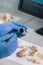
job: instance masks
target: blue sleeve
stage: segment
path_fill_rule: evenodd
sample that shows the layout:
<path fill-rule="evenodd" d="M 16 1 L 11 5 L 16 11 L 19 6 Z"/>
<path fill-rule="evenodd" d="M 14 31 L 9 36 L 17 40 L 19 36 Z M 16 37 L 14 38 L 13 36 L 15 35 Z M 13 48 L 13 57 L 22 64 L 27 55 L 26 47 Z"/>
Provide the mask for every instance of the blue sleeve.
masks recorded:
<path fill-rule="evenodd" d="M 16 34 L 11 34 L 13 33 L 9 34 L 10 35 L 6 34 L 8 35 L 6 36 L 7 35 L 3 36 L 3 40 L 0 41 L 0 59 L 4 58 L 12 54 L 18 47 L 18 42 Z M 1 37 L 1 39 L 2 39 L 2 38 Z"/>

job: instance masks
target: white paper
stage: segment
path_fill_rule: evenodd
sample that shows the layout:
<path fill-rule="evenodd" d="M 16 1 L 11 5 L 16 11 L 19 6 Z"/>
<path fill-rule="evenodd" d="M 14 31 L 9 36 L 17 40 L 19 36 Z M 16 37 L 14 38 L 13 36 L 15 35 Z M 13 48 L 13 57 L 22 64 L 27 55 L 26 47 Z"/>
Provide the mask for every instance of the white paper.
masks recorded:
<path fill-rule="evenodd" d="M 17 63 L 24 65 L 43 65 L 43 60 L 40 60 L 40 64 L 34 64 L 30 61 L 29 61 L 25 58 L 20 58 L 16 56 L 16 54 L 19 50 L 18 48 L 12 55 L 7 58 Z M 21 43 L 25 46 L 29 46 L 33 45 L 37 47 L 38 51 L 41 53 L 43 53 L 43 48 L 39 46 L 33 44 L 25 41 L 24 40 L 20 40 L 22 41 L 19 43 Z"/>

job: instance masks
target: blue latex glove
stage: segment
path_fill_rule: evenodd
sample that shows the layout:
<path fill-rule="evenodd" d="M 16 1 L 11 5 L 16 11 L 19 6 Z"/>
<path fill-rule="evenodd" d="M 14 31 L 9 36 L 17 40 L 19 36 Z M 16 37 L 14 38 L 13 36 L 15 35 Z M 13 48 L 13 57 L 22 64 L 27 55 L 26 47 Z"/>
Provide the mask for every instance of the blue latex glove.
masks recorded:
<path fill-rule="evenodd" d="M 0 36 L 4 35 L 10 32 L 15 32 L 13 31 L 17 32 L 21 27 L 26 33 L 27 31 L 27 27 L 22 24 L 18 23 L 19 22 L 15 22 L 11 21 L 13 22 L 6 22 L 2 24 L 0 24 Z M 20 36 L 19 34 L 18 38 Z M 3 32 L 3 30 L 4 30 L 4 31 Z"/>
<path fill-rule="evenodd" d="M 17 36 L 18 29 L 22 28 L 26 33 L 27 31 L 27 27 L 26 27 L 23 25 L 13 21 L 14 22 L 6 22 L 2 24 L 0 24 L 0 58 L 2 58 L 6 57 L 10 55 L 15 51 L 18 46 L 18 42 L 17 37 L 22 37 L 24 35 L 20 34 Z"/>

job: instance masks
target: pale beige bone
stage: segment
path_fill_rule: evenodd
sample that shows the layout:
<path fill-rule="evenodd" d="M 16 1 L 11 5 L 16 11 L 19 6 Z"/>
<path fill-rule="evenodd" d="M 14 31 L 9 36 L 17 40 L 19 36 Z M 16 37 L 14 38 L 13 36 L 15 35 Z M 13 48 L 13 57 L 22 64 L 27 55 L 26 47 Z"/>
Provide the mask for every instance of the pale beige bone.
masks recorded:
<path fill-rule="evenodd" d="M 13 20 L 13 16 L 9 13 L 5 13 L 2 17 L 2 21 L 12 21 Z"/>
<path fill-rule="evenodd" d="M 26 56 L 26 54 L 27 48 L 22 49 L 21 51 L 17 52 L 17 57 L 22 57 Z"/>
<path fill-rule="evenodd" d="M 43 54 L 39 53 L 36 55 L 41 59 L 43 59 Z"/>
<path fill-rule="evenodd" d="M 40 62 L 40 60 L 39 59 L 31 58 L 31 61 L 36 64 L 39 64 Z"/>

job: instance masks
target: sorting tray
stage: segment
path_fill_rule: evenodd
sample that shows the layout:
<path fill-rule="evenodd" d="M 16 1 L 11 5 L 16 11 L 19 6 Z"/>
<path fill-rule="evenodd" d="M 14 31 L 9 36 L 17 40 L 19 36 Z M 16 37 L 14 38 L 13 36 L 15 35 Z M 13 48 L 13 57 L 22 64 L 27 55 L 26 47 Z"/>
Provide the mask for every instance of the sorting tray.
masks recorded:
<path fill-rule="evenodd" d="M 37 64 L 33 63 L 25 58 L 25 57 L 20 58 L 16 56 L 16 54 L 19 50 L 20 51 L 19 47 L 12 55 L 7 58 L 8 59 L 13 61 L 17 63 L 19 63 L 19 65 L 43 65 L 43 60 L 41 58 L 40 63 L 41 64 Z M 39 52 L 42 53 L 43 53 L 43 48 L 39 46 L 33 44 L 29 42 L 24 41 L 24 40 L 19 39 L 17 40 L 22 42 L 18 42 L 18 44 L 22 44 L 27 47 L 30 46 L 34 45 L 35 46 L 36 46 Z"/>

